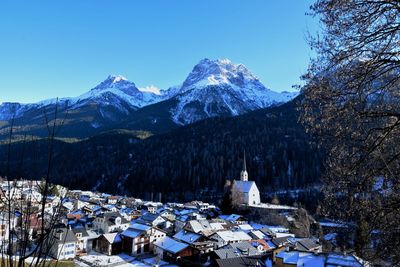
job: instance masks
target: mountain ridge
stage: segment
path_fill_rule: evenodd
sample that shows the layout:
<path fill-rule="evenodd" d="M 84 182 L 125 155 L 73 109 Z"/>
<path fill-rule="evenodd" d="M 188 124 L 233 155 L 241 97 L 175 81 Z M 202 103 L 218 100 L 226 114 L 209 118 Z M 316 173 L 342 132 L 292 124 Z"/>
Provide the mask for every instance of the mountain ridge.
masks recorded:
<path fill-rule="evenodd" d="M 17 126 L 16 133 L 20 135 L 28 133 L 33 135 L 46 136 L 46 130 L 38 125 L 45 122 L 47 117 L 51 118 L 57 105 L 60 118 L 66 117 L 63 133 L 65 137 L 74 137 L 81 138 L 117 127 L 130 127 L 129 130 L 151 130 L 157 133 L 165 131 L 211 117 L 237 116 L 254 110 L 284 103 L 294 98 L 298 94 L 285 92 L 279 93 L 265 87 L 243 64 L 235 64 L 226 59 L 211 60 L 206 58 L 197 63 L 181 85 L 171 87 L 166 90 L 160 90 L 155 87 L 138 88 L 135 83 L 120 75 L 110 75 L 103 81 L 88 91 L 80 96 L 45 100 L 32 104 L 10 103 L 6 102 L 0 105 L 0 138 L 5 137 L 11 123 Z"/>

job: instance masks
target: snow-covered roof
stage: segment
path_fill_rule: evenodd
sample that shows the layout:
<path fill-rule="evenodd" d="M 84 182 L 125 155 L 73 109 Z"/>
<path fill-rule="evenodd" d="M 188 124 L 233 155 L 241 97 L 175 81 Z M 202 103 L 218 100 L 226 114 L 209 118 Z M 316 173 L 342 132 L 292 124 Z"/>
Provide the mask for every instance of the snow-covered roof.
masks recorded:
<path fill-rule="evenodd" d="M 175 254 L 187 248 L 190 245 L 177 241 L 167 236 L 162 239 L 161 239 L 154 243 L 154 245 L 167 251 Z"/>
<path fill-rule="evenodd" d="M 346 228 L 349 226 L 347 225 L 346 224 L 346 223 L 339 222 L 327 221 L 319 221 L 319 224 L 323 227 L 340 228 Z"/>
<path fill-rule="evenodd" d="M 256 186 L 254 181 L 243 181 L 235 180 L 234 183 L 234 185 L 239 192 L 248 193 L 253 185 Z"/>
<path fill-rule="evenodd" d="M 291 252 L 284 251 L 280 251 L 276 256 L 277 258 L 281 258 L 284 264 L 297 264 L 299 257 L 299 252 L 295 251 L 289 251 Z"/>
<path fill-rule="evenodd" d="M 276 233 L 275 236 L 276 234 L 276 238 L 293 237 L 295 237 L 295 236 L 294 234 L 286 233 Z"/>
<path fill-rule="evenodd" d="M 173 237 L 176 239 L 180 240 L 189 244 L 192 244 L 198 240 L 201 236 L 201 235 L 191 232 L 184 230 L 179 231 L 181 232 L 176 233 Z"/>
<path fill-rule="evenodd" d="M 238 226 L 241 230 L 248 231 L 253 230 L 252 226 L 248 224 L 242 224 Z"/>
<path fill-rule="evenodd" d="M 138 223 L 133 223 L 128 227 L 136 230 L 145 231 L 146 231 L 150 229 L 151 228 L 150 226 Z"/>
<path fill-rule="evenodd" d="M 144 232 L 136 229 L 130 228 L 129 228 L 125 230 L 120 234 L 123 236 L 129 237 L 133 239 L 137 237 L 142 233 Z"/>
<path fill-rule="evenodd" d="M 218 230 L 222 230 L 224 229 L 223 224 L 225 223 L 217 222 L 211 222 L 210 225 L 212 229 L 213 230 L 217 231 Z"/>
<path fill-rule="evenodd" d="M 228 231 L 224 231 L 216 232 L 215 235 L 217 235 L 223 240 L 227 242 L 232 241 L 241 241 L 250 240 L 252 239 L 249 235 L 242 231 L 234 231 L 226 230 Z"/>
<path fill-rule="evenodd" d="M 188 223 L 195 233 L 198 233 L 207 230 L 213 230 L 210 224 L 207 220 L 192 220 L 188 222 Z"/>
<path fill-rule="evenodd" d="M 259 230 L 254 230 L 249 233 L 248 234 L 252 237 L 254 238 L 252 239 L 263 239 L 268 236 L 266 236 L 266 235 Z"/>
<path fill-rule="evenodd" d="M 117 243 L 122 241 L 119 234 L 117 233 L 110 233 L 106 234 L 103 234 L 103 235 L 109 243 Z"/>
<path fill-rule="evenodd" d="M 324 267 L 325 259 L 325 257 L 311 254 L 307 254 L 309 255 L 301 255 L 298 261 L 298 266 L 311 267 Z"/>
<path fill-rule="evenodd" d="M 249 204 L 249 206 L 254 207 L 266 209 L 281 210 L 295 210 L 298 208 L 284 205 L 279 205 L 267 203 L 260 203 L 258 204 Z"/>
<path fill-rule="evenodd" d="M 328 255 L 326 262 L 326 266 L 341 266 L 356 267 L 360 267 L 363 265 L 352 255 L 344 255 L 331 253 L 331 254 Z"/>

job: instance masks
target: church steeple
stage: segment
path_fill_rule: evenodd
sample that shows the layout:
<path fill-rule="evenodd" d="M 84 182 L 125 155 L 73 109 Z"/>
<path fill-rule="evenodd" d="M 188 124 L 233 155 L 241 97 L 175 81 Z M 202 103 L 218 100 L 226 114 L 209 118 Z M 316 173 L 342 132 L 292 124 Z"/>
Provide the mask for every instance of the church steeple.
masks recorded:
<path fill-rule="evenodd" d="M 246 166 L 246 159 L 245 150 L 242 152 L 244 152 L 243 163 L 243 170 L 246 171 L 247 171 Z"/>
<path fill-rule="evenodd" d="M 246 167 L 246 160 L 245 149 L 244 151 L 243 164 L 243 168 L 240 174 L 240 180 L 243 181 L 248 181 L 248 175 Z"/>

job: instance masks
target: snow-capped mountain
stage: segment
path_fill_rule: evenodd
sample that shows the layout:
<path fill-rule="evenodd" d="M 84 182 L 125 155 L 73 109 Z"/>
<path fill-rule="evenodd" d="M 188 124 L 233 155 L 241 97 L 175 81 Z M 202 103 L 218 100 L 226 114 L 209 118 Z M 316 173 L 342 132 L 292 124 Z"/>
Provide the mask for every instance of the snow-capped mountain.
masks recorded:
<path fill-rule="evenodd" d="M 266 88 L 243 64 L 235 64 L 226 59 L 218 60 L 203 59 L 196 65 L 178 90 L 173 90 L 174 96 L 178 101 L 177 106 L 171 110 L 172 117 L 175 123 L 182 124 L 187 124 L 210 117 L 219 116 L 235 116 L 253 110 L 266 107 L 277 104 L 284 103 L 294 98 L 298 94 L 286 92 L 279 93 Z"/>
<path fill-rule="evenodd" d="M 132 107 L 140 108 L 154 103 L 160 100 L 159 94 L 146 90 L 139 90 L 134 83 L 119 75 L 110 75 L 108 78 L 92 89 L 88 92 L 76 98 L 71 99 L 75 105 L 79 105 L 89 102 L 96 102 L 100 104 L 113 105 L 117 105 L 121 102 L 125 102 Z M 117 99 L 119 103 L 113 102 Z"/>
<path fill-rule="evenodd" d="M 222 60 L 202 59 L 193 69 L 181 85 L 171 87 L 165 90 L 160 89 L 154 86 L 139 88 L 134 83 L 119 75 L 110 75 L 102 82 L 87 92 L 79 96 L 58 99 L 59 118 L 66 118 L 61 135 L 68 137 L 87 137 L 103 131 L 118 129 L 141 130 L 155 132 L 164 132 L 182 125 L 186 125 L 207 118 L 221 116 L 235 116 L 254 110 L 284 103 L 295 97 L 298 94 L 285 92 L 279 93 L 266 88 L 243 64 L 235 64 L 226 59 Z M 30 135 L 42 137 L 48 134 L 45 124 L 46 118 L 45 113 L 54 112 L 57 99 L 50 99 L 31 104 L 5 103 L 0 104 L 0 141 L 7 133 L 8 121 L 15 117 L 16 135 L 28 132 Z"/>
<path fill-rule="evenodd" d="M 122 112 L 128 114 L 132 109 L 134 110 L 157 102 L 162 100 L 159 94 L 145 89 L 138 89 L 134 83 L 119 75 L 110 75 L 101 83 L 89 91 L 77 97 L 58 98 L 58 104 L 70 110 L 78 109 L 87 105 L 97 105 L 100 107 L 112 106 Z M 0 120 L 10 120 L 13 116 L 17 118 L 22 116 L 33 109 L 39 109 L 56 104 L 57 99 L 50 99 L 31 104 L 9 103 L 4 103 L 0 105 Z"/>

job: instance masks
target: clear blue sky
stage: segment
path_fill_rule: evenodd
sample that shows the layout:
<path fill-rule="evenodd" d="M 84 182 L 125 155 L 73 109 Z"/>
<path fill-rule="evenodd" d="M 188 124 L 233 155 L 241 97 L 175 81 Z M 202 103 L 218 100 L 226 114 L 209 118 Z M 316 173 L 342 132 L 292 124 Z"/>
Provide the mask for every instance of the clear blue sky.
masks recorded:
<path fill-rule="evenodd" d="M 267 86 L 277 91 L 290 90 L 292 85 L 300 82 L 299 76 L 305 71 L 312 54 L 306 42 L 307 31 L 313 32 L 317 27 L 317 20 L 305 15 L 312 0 L 254 0 L 250 1 L 236 0 L 145 0 L 141 1 L 127 0 L 103 0 L 34 1 L 4 0 L 0 2 L 0 102 L 8 101 L 31 102 L 54 97 L 75 96 L 84 93 L 111 74 L 121 74 L 141 87 L 153 84 L 161 89 L 181 83 L 197 62 L 203 58 L 227 58 L 237 63 L 243 63 Z"/>

